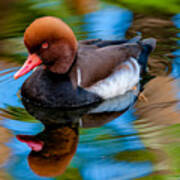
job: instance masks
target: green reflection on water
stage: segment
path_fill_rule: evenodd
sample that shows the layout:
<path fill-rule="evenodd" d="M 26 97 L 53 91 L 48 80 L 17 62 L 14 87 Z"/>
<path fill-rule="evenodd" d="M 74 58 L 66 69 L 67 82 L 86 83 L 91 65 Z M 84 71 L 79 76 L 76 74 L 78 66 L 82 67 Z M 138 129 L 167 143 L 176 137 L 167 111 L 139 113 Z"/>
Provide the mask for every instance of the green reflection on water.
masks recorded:
<path fill-rule="evenodd" d="M 148 0 L 144 1 L 134 0 L 114 0 L 116 1 L 110 0 L 106 0 L 104 1 L 112 3 L 118 5 L 119 5 L 123 7 L 128 8 L 136 12 L 139 12 L 147 14 L 155 13 L 159 15 L 164 14 L 170 14 L 179 13 L 180 9 L 180 1 L 178 0 Z"/>
<path fill-rule="evenodd" d="M 82 180 L 82 178 L 79 173 L 78 169 L 74 168 L 68 168 L 63 175 L 60 176 L 55 178 L 57 180 L 73 180 L 71 179 L 76 180 Z"/>
<path fill-rule="evenodd" d="M 7 106 L 6 109 L 2 109 L 1 107 L 0 112 L 0 116 L 6 118 L 14 120 L 22 121 L 27 122 L 38 122 L 35 118 L 28 113 L 24 108 L 11 106 Z"/>

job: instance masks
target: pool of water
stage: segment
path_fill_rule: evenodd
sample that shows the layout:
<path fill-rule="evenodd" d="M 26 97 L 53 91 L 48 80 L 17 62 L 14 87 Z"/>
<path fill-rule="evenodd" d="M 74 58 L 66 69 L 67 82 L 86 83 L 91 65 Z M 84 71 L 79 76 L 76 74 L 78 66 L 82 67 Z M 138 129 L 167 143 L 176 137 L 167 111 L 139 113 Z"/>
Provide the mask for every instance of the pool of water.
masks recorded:
<path fill-rule="evenodd" d="M 100 0 L 16 0 L 9 0 L 0 3 L 1 28 L 0 33 L 0 155 L 0 180 L 34 180 L 49 179 L 72 180 L 126 180 L 135 179 L 180 180 L 180 106 L 179 102 L 180 96 L 180 38 L 180 5 L 178 0 L 167 0 L 166 5 L 163 0 L 156 1 L 140 2 L 136 0 Z M 23 34 L 26 27 L 36 18 L 47 15 L 61 17 L 74 31 L 78 40 L 95 38 L 110 39 L 118 39 L 131 38 L 140 32 L 144 38 L 153 37 L 157 39 L 157 47 L 150 57 L 148 64 L 148 74 L 142 78 L 140 85 L 147 100 L 140 100 L 136 98 L 139 88 L 133 91 L 114 99 L 92 107 L 64 111 L 60 109 L 50 109 L 37 107 L 29 103 L 22 104 L 20 93 L 21 85 L 29 75 L 14 81 L 13 76 L 27 57 L 27 51 L 23 44 Z"/>

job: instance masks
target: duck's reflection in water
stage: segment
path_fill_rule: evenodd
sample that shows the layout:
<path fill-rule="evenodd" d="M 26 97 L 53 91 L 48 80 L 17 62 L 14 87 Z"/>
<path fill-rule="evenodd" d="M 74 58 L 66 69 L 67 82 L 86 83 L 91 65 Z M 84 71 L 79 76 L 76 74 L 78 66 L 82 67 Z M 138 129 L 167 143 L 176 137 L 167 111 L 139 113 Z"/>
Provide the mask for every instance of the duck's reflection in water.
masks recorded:
<path fill-rule="evenodd" d="M 17 138 L 22 142 L 26 143 L 32 150 L 29 155 L 28 158 L 29 165 L 31 168 L 37 175 L 42 176 L 46 176 L 50 177 L 52 176 L 56 176 L 63 173 L 70 162 L 76 151 L 78 140 L 78 125 L 76 124 L 61 124 L 63 125 L 52 126 L 48 128 L 46 127 L 44 131 L 39 134 L 35 136 L 21 135 L 17 135 Z"/>
<path fill-rule="evenodd" d="M 17 135 L 17 139 L 22 142 L 27 144 L 31 149 L 31 151 L 28 157 L 28 162 L 33 172 L 40 176 L 52 177 L 63 174 L 67 167 L 71 161 L 76 151 L 78 143 L 78 132 L 79 126 L 86 128 L 92 127 L 96 127 L 101 126 L 110 121 L 118 117 L 131 106 L 134 102 L 138 93 L 138 89 L 127 93 L 123 96 L 110 100 L 104 102 L 100 104 L 95 105 L 74 110 L 69 110 L 51 109 L 34 106 L 34 104 L 24 100 L 23 102 L 28 112 L 44 124 L 44 131 L 34 136 L 26 135 Z"/>

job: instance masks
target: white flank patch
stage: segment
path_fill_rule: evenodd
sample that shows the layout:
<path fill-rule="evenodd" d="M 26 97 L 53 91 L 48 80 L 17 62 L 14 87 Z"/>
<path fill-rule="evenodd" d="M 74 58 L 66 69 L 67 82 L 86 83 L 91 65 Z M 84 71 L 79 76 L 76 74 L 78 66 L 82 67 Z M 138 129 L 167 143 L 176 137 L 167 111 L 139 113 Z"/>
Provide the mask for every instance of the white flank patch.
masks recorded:
<path fill-rule="evenodd" d="M 81 71 L 79 67 L 77 70 L 77 83 L 79 87 L 81 84 Z"/>
<path fill-rule="evenodd" d="M 100 96 L 105 99 L 111 98 L 117 96 L 122 95 L 129 90 L 130 90 L 139 82 L 140 78 L 140 67 L 136 59 L 131 57 L 130 60 L 129 60 L 122 64 L 127 66 L 130 68 L 123 68 L 115 72 L 107 78 L 98 82 L 92 86 L 88 88 L 85 89 L 88 91 L 94 93 Z"/>

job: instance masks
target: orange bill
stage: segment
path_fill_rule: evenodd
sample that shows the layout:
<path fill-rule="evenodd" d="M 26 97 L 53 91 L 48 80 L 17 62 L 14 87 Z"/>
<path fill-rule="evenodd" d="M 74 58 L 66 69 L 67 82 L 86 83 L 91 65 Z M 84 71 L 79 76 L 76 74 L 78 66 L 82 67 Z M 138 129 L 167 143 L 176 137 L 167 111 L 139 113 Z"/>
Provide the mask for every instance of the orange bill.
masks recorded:
<path fill-rule="evenodd" d="M 16 72 L 16 74 L 14 76 L 15 79 L 17 79 L 22 76 L 26 74 L 32 70 L 39 65 L 42 64 L 42 60 L 40 59 L 38 55 L 34 54 L 30 54 L 28 57 L 28 58 L 24 64 L 18 72 Z"/>

